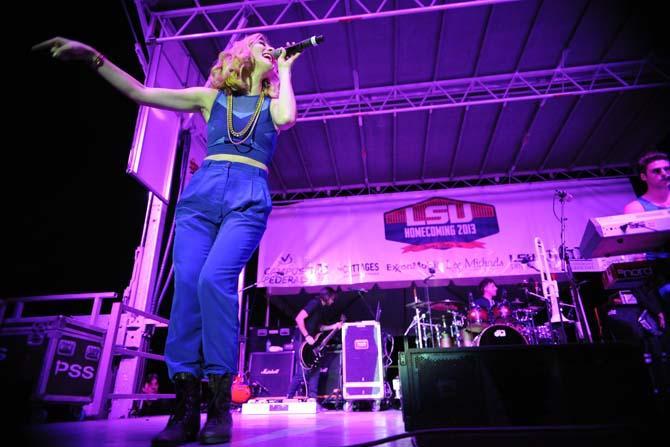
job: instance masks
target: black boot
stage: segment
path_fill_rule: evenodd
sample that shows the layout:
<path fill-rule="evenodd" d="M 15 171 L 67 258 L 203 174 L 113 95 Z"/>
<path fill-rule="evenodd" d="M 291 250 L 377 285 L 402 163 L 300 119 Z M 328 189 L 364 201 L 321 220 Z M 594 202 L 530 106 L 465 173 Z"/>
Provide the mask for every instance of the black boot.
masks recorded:
<path fill-rule="evenodd" d="M 231 398 L 232 374 L 226 374 L 224 375 L 209 375 L 209 389 L 211 393 L 211 399 L 208 405 L 207 420 L 205 425 L 200 433 L 200 444 L 214 444 L 226 442 L 230 440 L 232 427 L 232 418 L 230 414 Z"/>
<path fill-rule="evenodd" d="M 178 373 L 173 378 L 176 390 L 176 400 L 173 412 L 168 421 L 167 427 L 152 439 L 152 447 L 172 447 L 191 442 L 196 440 L 200 426 L 200 380 L 189 373 Z"/>

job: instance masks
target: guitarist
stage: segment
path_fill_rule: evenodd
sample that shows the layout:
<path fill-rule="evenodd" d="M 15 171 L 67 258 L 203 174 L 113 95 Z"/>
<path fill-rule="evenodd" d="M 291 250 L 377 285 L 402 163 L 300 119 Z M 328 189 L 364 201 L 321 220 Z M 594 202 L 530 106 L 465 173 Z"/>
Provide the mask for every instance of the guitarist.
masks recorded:
<path fill-rule="evenodd" d="M 308 302 L 306 306 L 299 312 L 295 318 L 297 330 L 294 336 L 294 346 L 297 353 L 304 340 L 310 345 L 314 345 L 317 334 L 321 331 L 327 331 L 341 328 L 344 315 L 334 315 L 333 305 L 337 297 L 336 291 L 331 287 L 323 287 L 317 296 Z M 287 397 L 292 399 L 302 383 L 306 383 L 308 398 L 316 399 L 320 372 L 320 364 L 308 369 L 302 367 L 297 360 L 295 370 L 289 389 Z"/>

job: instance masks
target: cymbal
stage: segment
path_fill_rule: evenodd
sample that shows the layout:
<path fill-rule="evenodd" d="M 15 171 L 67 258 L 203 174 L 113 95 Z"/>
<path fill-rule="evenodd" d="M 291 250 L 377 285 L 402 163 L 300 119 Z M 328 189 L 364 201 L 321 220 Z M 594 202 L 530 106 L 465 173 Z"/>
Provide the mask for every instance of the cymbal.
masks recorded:
<path fill-rule="evenodd" d="M 413 301 L 410 303 L 405 304 L 405 307 L 408 307 L 412 309 L 423 308 L 427 308 L 429 303 L 427 303 L 424 301 Z"/>
<path fill-rule="evenodd" d="M 450 300 L 446 299 L 444 300 L 439 300 L 427 302 L 425 301 L 411 302 L 405 305 L 410 308 L 426 308 L 430 307 L 430 309 L 439 312 L 444 311 L 458 310 L 464 308 L 464 303 L 454 300 Z"/>
<path fill-rule="evenodd" d="M 406 304 L 406 307 L 411 308 L 415 308 L 428 307 L 429 305 L 429 303 L 421 301 L 416 301 L 418 302 L 411 302 Z"/>
<path fill-rule="evenodd" d="M 432 302 L 431 306 L 431 310 L 437 311 L 438 312 L 457 311 L 465 307 L 464 303 L 460 301 L 446 299 L 444 300 L 436 301 Z"/>
<path fill-rule="evenodd" d="M 544 306 L 525 306 L 527 307 L 517 309 L 517 311 L 534 312 L 538 312 L 544 309 Z"/>

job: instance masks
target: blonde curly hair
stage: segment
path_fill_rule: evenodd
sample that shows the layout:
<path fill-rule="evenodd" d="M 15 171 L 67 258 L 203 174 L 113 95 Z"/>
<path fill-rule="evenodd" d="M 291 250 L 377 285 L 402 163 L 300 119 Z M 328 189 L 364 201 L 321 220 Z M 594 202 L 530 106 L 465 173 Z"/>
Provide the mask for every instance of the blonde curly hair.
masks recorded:
<path fill-rule="evenodd" d="M 258 41 L 269 42 L 263 34 L 256 33 L 247 36 L 233 43 L 230 49 L 222 51 L 218 56 L 217 61 L 210 71 L 210 75 L 207 84 L 213 88 L 224 91 L 227 95 L 238 94 L 247 94 L 251 88 L 250 81 L 250 76 L 255 67 L 255 61 L 252 55 L 251 46 Z M 272 69 L 263 81 L 263 87 L 265 94 L 271 97 L 277 97 L 279 89 L 279 80 L 275 61 Z"/>

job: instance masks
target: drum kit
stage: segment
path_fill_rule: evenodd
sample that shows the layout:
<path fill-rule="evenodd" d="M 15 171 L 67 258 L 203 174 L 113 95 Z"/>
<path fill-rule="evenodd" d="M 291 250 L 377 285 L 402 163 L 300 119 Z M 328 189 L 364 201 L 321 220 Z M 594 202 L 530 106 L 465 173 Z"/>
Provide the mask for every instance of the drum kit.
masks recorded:
<path fill-rule="evenodd" d="M 444 299 L 432 301 L 414 301 L 405 306 L 414 309 L 420 317 L 416 318 L 404 334 L 409 333 L 411 329 L 415 329 L 418 339 L 419 347 L 429 347 L 452 348 L 480 346 L 546 344 L 551 344 L 557 341 L 550 323 L 540 325 L 536 324 L 537 316 L 546 306 L 529 305 L 518 299 L 510 301 L 504 300 L 496 303 L 489 309 L 475 305 L 468 305 L 458 300 Z"/>

